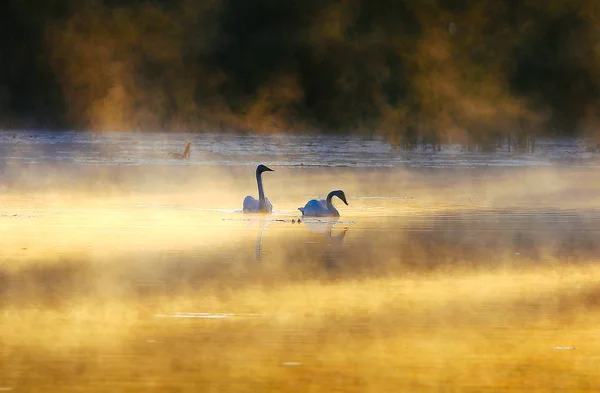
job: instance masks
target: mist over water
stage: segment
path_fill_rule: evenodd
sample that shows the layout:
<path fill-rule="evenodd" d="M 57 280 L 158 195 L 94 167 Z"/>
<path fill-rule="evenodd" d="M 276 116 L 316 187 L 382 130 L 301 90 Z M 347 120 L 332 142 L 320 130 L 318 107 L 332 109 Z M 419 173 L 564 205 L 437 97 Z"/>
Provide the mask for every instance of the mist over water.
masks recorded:
<path fill-rule="evenodd" d="M 16 391 L 71 391 L 200 390 L 381 391 L 409 388 L 413 391 L 442 391 L 444 386 L 463 391 L 493 391 L 502 385 L 513 391 L 544 391 L 558 385 L 574 391 L 596 384 L 595 367 L 589 362 L 600 345 L 594 334 L 598 320 L 598 235 L 600 228 L 598 153 L 588 151 L 584 139 L 541 140 L 535 152 L 473 152 L 458 146 L 446 146 L 442 154 L 397 150 L 382 140 L 356 137 L 252 136 L 214 134 L 100 133 L 26 131 L 0 134 L 2 200 L 0 223 L 0 388 Z M 302 217 L 297 208 L 314 198 L 322 198 L 333 189 L 345 190 L 349 205 L 334 201 L 342 216 L 336 219 Z M 261 162 L 276 170 L 263 175 L 265 192 L 275 207 L 272 215 L 241 214 L 242 200 L 247 195 L 257 196 L 255 165 Z M 192 143 L 190 160 L 170 159 L 169 153 L 182 152 L 186 142 Z"/>

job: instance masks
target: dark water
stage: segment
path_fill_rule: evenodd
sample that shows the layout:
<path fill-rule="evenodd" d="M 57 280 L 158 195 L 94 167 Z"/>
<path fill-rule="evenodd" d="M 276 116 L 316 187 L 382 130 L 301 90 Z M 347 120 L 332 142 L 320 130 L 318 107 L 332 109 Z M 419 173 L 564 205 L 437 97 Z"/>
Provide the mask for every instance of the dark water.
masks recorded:
<path fill-rule="evenodd" d="M 600 153 L 592 140 L 573 138 L 539 138 L 534 151 L 525 153 L 508 149 L 507 145 L 497 147 L 495 152 L 469 151 L 461 145 L 444 145 L 441 152 L 433 152 L 431 146 L 422 146 L 412 151 L 398 150 L 379 137 L 301 135 L 268 135 L 264 136 L 202 133 L 198 134 L 147 132 L 90 133 L 82 132 L 6 131 L 0 133 L 0 153 L 6 162 L 13 164 L 45 164 L 68 163 L 79 165 L 211 165 L 228 166 L 247 165 L 254 166 L 261 162 L 268 162 L 274 166 L 302 166 L 364 168 L 444 168 L 564 166 L 595 167 L 600 166 Z M 187 142 L 192 142 L 191 157 L 186 161 L 169 158 L 169 153 L 182 153 Z"/>

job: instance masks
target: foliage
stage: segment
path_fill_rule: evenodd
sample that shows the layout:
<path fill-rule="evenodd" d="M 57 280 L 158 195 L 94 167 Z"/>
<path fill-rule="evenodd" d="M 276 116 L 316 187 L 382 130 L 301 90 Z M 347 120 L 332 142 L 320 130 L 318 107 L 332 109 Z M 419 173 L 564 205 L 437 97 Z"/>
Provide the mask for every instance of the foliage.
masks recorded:
<path fill-rule="evenodd" d="M 485 2 L 474 0 L 309 0 L 302 2 L 227 0 L 122 1 L 16 0 L 5 2 L 0 17 L 4 31 L 0 38 L 0 125 L 109 130 L 128 129 L 197 130 L 230 129 L 260 132 L 311 131 L 379 133 L 402 145 L 418 141 L 475 143 L 491 143 L 508 138 L 518 141 L 541 134 L 562 135 L 595 134 L 599 116 L 600 76 L 600 6 L 593 0 L 496 0 Z"/>

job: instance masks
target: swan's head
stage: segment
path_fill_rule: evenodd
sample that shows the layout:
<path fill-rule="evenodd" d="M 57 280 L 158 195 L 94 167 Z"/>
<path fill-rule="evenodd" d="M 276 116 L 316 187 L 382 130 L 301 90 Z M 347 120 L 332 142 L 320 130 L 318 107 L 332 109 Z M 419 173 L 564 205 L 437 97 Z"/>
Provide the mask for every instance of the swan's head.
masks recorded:
<path fill-rule="evenodd" d="M 267 171 L 274 171 L 274 170 L 262 164 L 259 164 L 256 170 L 257 175 Z"/>
<path fill-rule="evenodd" d="M 331 192 L 332 196 L 336 196 L 342 200 L 347 206 L 348 204 L 348 203 L 346 199 L 345 194 L 342 190 L 336 190 Z"/>

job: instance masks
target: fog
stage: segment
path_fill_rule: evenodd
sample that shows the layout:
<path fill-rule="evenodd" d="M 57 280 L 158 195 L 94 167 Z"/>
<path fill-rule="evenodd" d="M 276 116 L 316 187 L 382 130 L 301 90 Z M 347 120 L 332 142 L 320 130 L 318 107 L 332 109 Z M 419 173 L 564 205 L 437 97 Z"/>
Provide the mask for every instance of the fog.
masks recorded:
<path fill-rule="evenodd" d="M 242 156 L 236 165 L 203 164 L 203 150 L 193 149 L 189 162 L 166 159 L 164 153 L 184 146 L 159 135 L 150 145 L 142 138 L 130 160 L 114 166 L 119 146 L 129 146 L 129 136 L 101 143 L 92 136 L 70 141 L 74 160 L 52 164 L 24 163 L 31 156 L 45 161 L 51 140 L 18 135 L 7 139 L 0 218 L 0 343 L 0 380 L 4 388 L 19 390 L 43 389 L 73 391 L 159 389 L 267 390 L 272 389 L 331 391 L 395 390 L 399 387 L 419 391 L 496 389 L 499 385 L 517 391 L 544 391 L 558 385 L 575 390 L 596 384 L 592 349 L 598 344 L 593 333 L 598 321 L 597 288 L 598 174 L 594 167 L 572 165 L 431 168 L 425 167 L 325 167 L 299 165 L 275 153 L 280 166 L 269 162 L 270 153 Z M 344 189 L 350 205 L 336 204 L 342 216 L 337 220 L 302 217 L 297 208 L 310 199 L 324 196 L 332 189 Z M 265 193 L 274 204 L 271 216 L 240 213 L 244 196 L 257 194 L 253 162 L 262 161 L 276 171 L 264 174 Z M 342 143 L 337 154 L 347 160 L 352 149 Z M 357 152 L 367 161 L 381 152 Z M 212 151 L 229 141 L 211 141 Z M 55 140 L 57 153 L 66 148 Z"/>

